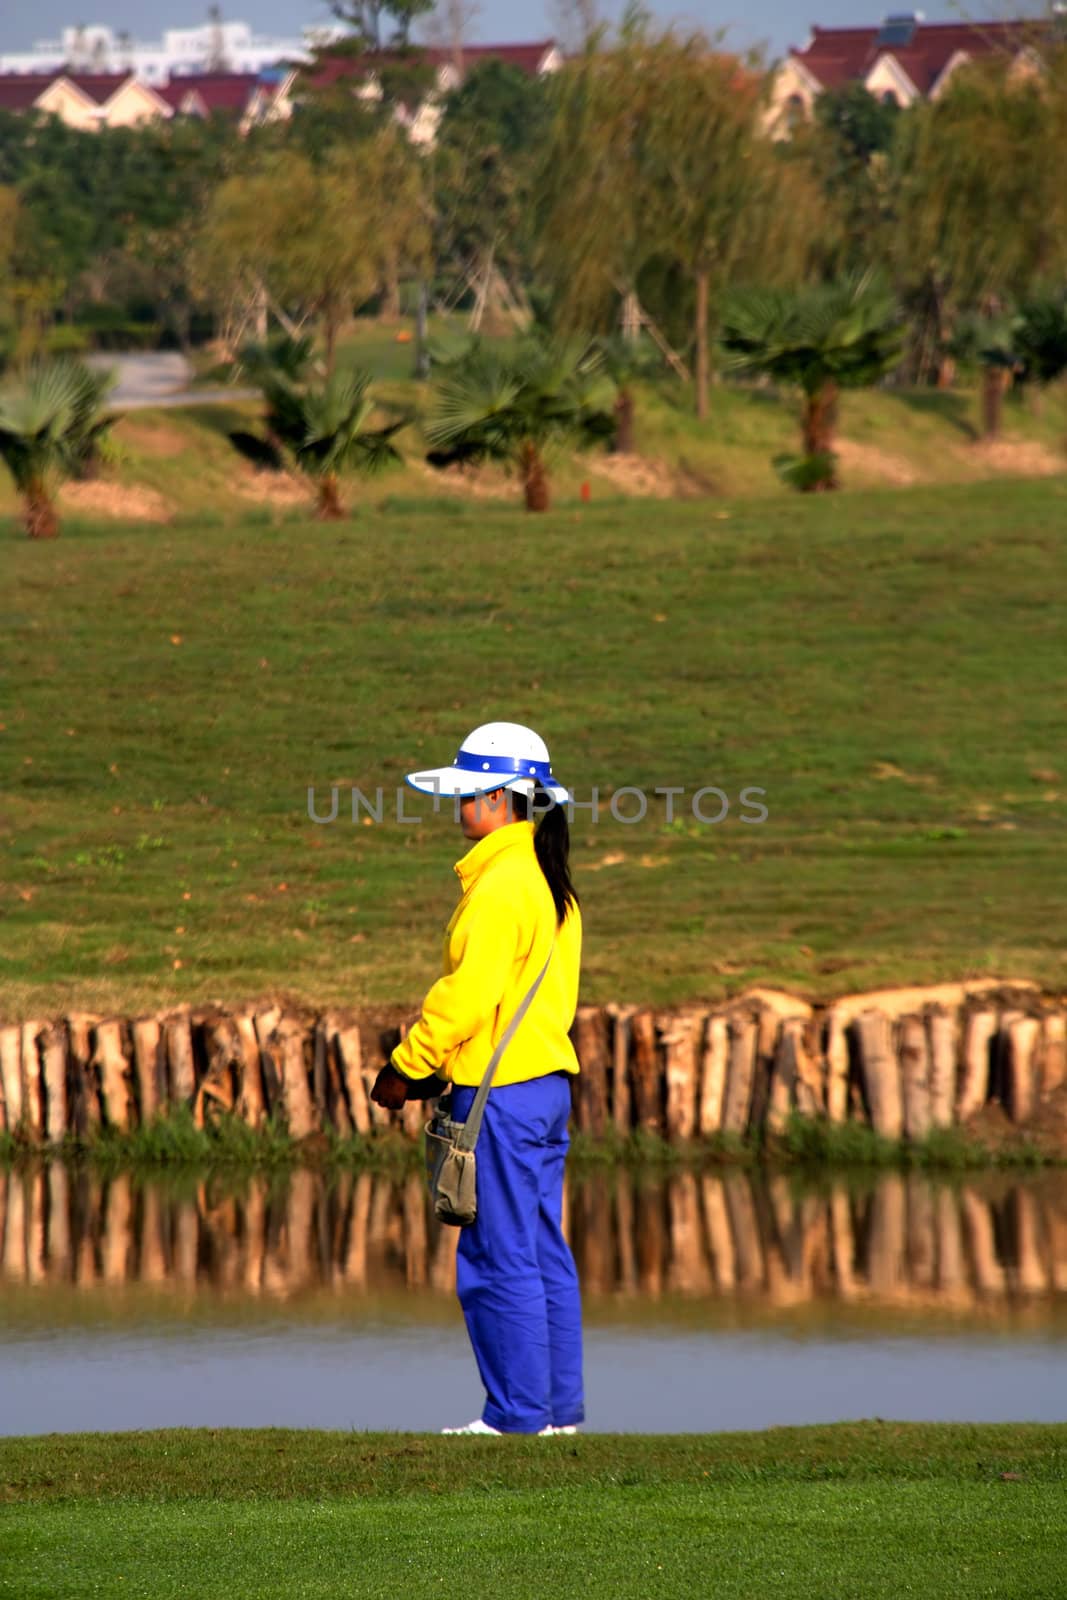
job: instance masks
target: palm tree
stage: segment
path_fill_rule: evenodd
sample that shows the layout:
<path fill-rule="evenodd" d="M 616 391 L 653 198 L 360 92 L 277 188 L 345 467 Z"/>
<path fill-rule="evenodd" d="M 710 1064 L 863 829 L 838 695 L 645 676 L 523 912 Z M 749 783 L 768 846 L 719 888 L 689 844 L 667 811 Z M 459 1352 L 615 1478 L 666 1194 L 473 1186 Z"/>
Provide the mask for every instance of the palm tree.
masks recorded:
<path fill-rule="evenodd" d="M 725 311 L 721 340 L 726 368 L 736 373 L 760 375 L 802 390 L 802 456 L 780 458 L 775 464 L 786 481 L 807 492 L 838 488 L 834 443 L 840 389 L 874 384 L 897 362 L 902 344 L 896 304 L 889 290 L 868 272 L 833 283 L 805 288 L 792 293 L 777 291 L 743 291 L 732 296 Z"/>
<path fill-rule="evenodd" d="M 65 478 L 82 474 L 94 459 L 102 434 L 115 418 L 103 416 L 104 400 L 113 380 L 72 359 L 32 364 L 24 375 L 9 380 L 0 389 L 0 456 L 8 466 L 23 502 L 23 521 L 30 538 L 56 537 L 59 532 L 59 521 L 53 498 L 54 486 Z"/>
<path fill-rule="evenodd" d="M 317 486 L 317 516 L 322 520 L 338 520 L 345 515 L 340 496 L 339 473 L 349 469 L 371 476 L 401 459 L 392 439 L 411 419 L 405 415 L 380 428 L 368 426 L 376 407 L 369 393 L 370 375 L 357 371 L 347 374 L 333 373 L 319 383 L 302 382 L 279 369 L 262 371 L 259 382 L 266 401 L 268 430 L 290 455 L 296 467 Z"/>
<path fill-rule="evenodd" d="M 981 397 L 982 437 L 989 441 L 999 439 L 1002 429 L 1004 395 L 1022 361 L 1016 342 L 1022 321 L 1016 313 L 999 307 L 993 307 L 984 311 L 961 316 L 949 348 L 951 354 L 965 363 L 977 364 L 981 372 Z"/>
<path fill-rule="evenodd" d="M 640 332 L 632 337 L 621 331 L 597 340 L 597 348 L 601 351 L 607 373 L 616 386 L 617 391 L 614 409 L 615 431 L 612 449 L 618 453 L 631 454 L 635 448 L 636 384 L 664 367 L 662 354 Z"/>
<path fill-rule="evenodd" d="M 574 344 L 547 344 L 531 339 L 506 356 L 473 341 L 464 353 L 447 365 L 437 388 L 425 436 L 432 447 L 426 459 L 439 468 L 458 462 L 502 461 L 519 473 L 527 511 L 546 511 L 551 501 L 546 454 L 552 446 L 566 444 L 581 449 L 610 438 L 614 430 L 615 386 L 605 371 L 600 353 Z"/>

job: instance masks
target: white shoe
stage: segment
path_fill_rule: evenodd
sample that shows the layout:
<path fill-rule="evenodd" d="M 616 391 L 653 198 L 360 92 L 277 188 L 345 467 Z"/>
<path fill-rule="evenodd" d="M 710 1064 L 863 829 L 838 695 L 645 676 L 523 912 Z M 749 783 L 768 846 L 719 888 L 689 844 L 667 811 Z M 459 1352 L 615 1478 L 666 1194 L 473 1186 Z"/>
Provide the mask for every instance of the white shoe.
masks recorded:
<path fill-rule="evenodd" d="M 576 1425 L 565 1425 L 557 1427 L 549 1424 L 545 1429 L 540 1430 L 540 1435 L 572 1435 L 576 1434 L 578 1430 Z"/>
<path fill-rule="evenodd" d="M 490 1426 L 480 1419 L 477 1419 L 464 1426 L 452 1428 L 445 1428 L 440 1431 L 445 1435 L 485 1435 L 502 1436 L 501 1431 Z"/>

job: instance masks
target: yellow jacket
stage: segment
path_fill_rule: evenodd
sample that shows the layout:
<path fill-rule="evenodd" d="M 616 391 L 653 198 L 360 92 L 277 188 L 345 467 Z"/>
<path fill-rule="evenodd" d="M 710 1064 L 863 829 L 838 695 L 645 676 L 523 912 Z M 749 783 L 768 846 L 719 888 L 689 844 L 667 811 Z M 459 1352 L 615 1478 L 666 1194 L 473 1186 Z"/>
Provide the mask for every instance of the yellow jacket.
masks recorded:
<path fill-rule="evenodd" d="M 576 1074 L 580 1067 L 568 1033 L 577 1006 L 582 929 L 578 906 L 572 903 L 557 936 L 554 901 L 533 849 L 534 822 L 520 821 L 504 825 L 477 841 L 454 867 L 464 891 L 445 931 L 443 975 L 427 993 L 419 1019 L 391 1056 L 393 1066 L 412 1080 L 435 1073 L 460 1085 L 479 1084 L 494 1048 L 545 961 L 554 936 L 557 944 L 539 989 L 498 1065 L 493 1081 L 497 1085 L 519 1082 L 562 1069 Z"/>

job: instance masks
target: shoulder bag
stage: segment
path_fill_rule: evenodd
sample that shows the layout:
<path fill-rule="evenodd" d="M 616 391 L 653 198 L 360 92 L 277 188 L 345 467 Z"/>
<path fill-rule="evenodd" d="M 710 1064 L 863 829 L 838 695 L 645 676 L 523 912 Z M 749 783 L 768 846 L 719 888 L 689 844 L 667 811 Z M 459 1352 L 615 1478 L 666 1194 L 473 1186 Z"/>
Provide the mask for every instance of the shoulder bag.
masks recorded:
<path fill-rule="evenodd" d="M 474 1223 L 476 1216 L 476 1166 L 475 1149 L 492 1080 L 500 1060 L 530 1005 L 546 973 L 555 945 L 553 938 L 553 944 L 539 973 L 517 1009 L 491 1056 L 465 1122 L 454 1122 L 449 1113 L 449 1104 L 442 1099 L 434 1116 L 425 1126 L 425 1157 L 429 1189 L 436 1217 L 445 1224 L 462 1227 Z"/>

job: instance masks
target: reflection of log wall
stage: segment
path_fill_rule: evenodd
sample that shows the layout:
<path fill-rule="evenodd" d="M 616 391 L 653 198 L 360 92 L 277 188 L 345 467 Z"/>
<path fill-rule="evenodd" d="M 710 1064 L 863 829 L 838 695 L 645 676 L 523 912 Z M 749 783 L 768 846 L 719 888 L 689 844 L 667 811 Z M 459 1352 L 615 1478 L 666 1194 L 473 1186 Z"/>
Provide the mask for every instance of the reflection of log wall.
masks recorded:
<path fill-rule="evenodd" d="M 577 1127 L 592 1136 L 641 1130 L 679 1142 L 717 1134 L 780 1133 L 790 1115 L 865 1122 L 889 1138 L 919 1138 L 938 1128 L 965 1123 L 992 1102 L 1019 1126 L 1029 1124 L 1052 1097 L 1067 1097 L 1067 1014 L 1060 1003 L 1027 986 L 972 983 L 851 996 L 818 1009 L 787 995 L 759 989 L 718 1007 L 686 1007 L 662 1012 L 635 1006 L 580 1007 L 571 1033 L 583 1068 L 574 1090 Z M 185 1008 L 132 1020 L 85 1015 L 0 1026 L 0 1127 L 36 1142 L 56 1142 L 69 1132 L 84 1138 L 102 1125 L 125 1131 L 150 1121 L 169 1106 L 188 1105 L 199 1123 L 221 1111 L 232 1112 L 255 1128 L 274 1115 L 300 1140 L 326 1129 L 365 1135 L 390 1126 L 413 1137 L 421 1128 L 425 1111 L 414 1103 L 395 1116 L 370 1103 L 369 1087 L 403 1030 L 336 1014 L 295 1014 L 275 1006 L 233 1013 Z"/>
<path fill-rule="evenodd" d="M 713 1297 L 787 1307 L 824 1299 L 951 1311 L 1067 1294 L 1067 1180 L 1058 1173 L 1014 1185 L 999 1178 L 957 1190 L 916 1173 L 884 1175 L 862 1192 L 838 1183 L 825 1192 L 804 1191 L 783 1174 L 685 1172 L 651 1183 L 624 1170 L 568 1183 L 565 1226 L 587 1295 Z M 297 1169 L 283 1180 L 249 1179 L 233 1191 L 209 1178 L 190 1188 L 51 1163 L 0 1173 L 0 1285 L 53 1283 L 78 1287 L 146 1285 L 247 1296 L 291 1297 L 315 1291 L 390 1293 L 416 1288 L 452 1293 L 459 1231 L 438 1226 L 430 1215 L 421 1176 L 396 1181 L 381 1174 L 344 1172 L 331 1180 L 310 1169 Z"/>

